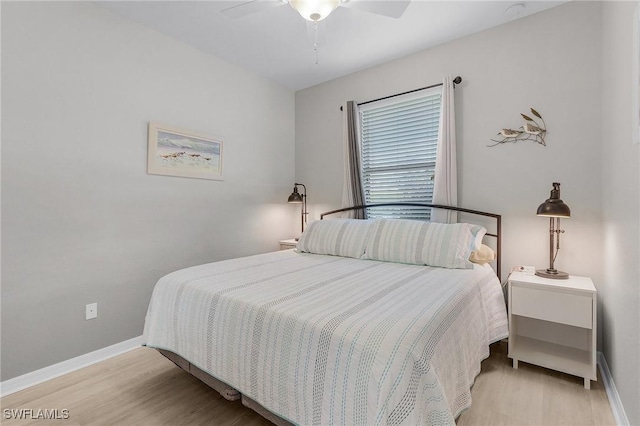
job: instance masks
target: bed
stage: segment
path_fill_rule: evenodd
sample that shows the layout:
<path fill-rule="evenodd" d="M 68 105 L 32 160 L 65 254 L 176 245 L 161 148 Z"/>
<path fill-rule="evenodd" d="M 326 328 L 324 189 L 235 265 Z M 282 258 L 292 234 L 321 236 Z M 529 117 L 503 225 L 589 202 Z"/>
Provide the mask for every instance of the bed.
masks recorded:
<path fill-rule="evenodd" d="M 508 336 L 504 299 L 499 279 L 489 263 L 468 261 L 479 250 L 486 228 L 469 224 L 447 225 L 405 220 L 372 220 L 332 219 L 312 222 L 302 236 L 296 250 L 288 250 L 211 263 L 176 271 L 160 279 L 155 287 L 146 318 L 144 334 L 145 345 L 157 349 L 178 365 L 219 391 L 227 399 L 242 399 L 244 403 L 277 424 L 330 425 L 337 424 L 362 425 L 392 424 L 453 425 L 457 416 L 471 404 L 470 388 L 480 369 L 480 362 L 489 355 L 489 344 Z M 497 219 L 499 240 L 499 215 L 476 212 Z"/>

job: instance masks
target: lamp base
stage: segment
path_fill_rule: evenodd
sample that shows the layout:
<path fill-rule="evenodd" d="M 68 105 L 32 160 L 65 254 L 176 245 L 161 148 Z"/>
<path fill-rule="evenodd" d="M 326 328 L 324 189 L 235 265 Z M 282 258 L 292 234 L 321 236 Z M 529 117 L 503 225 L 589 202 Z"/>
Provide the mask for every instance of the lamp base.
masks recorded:
<path fill-rule="evenodd" d="M 567 279 L 569 278 L 569 274 L 565 272 L 560 271 L 553 269 L 544 269 L 546 270 L 539 269 L 538 271 L 537 269 L 535 275 L 546 278 L 555 279 Z"/>

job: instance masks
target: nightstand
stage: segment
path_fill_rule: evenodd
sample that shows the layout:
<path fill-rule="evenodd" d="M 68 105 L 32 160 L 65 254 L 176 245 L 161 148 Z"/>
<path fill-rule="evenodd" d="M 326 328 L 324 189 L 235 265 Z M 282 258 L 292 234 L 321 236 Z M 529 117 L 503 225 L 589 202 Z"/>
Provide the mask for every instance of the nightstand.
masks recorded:
<path fill-rule="evenodd" d="M 290 249 L 298 247 L 297 246 L 298 241 L 294 239 L 287 239 L 283 240 L 279 240 L 279 250 L 285 250 Z"/>
<path fill-rule="evenodd" d="M 508 282 L 509 339 L 508 356 L 513 359 L 513 368 L 518 368 L 518 360 L 585 378 L 584 387 L 590 390 L 590 380 L 596 380 L 597 295 L 596 289 L 591 279 L 587 277 L 571 276 L 567 280 L 545 278 L 514 271 L 509 277 Z"/>

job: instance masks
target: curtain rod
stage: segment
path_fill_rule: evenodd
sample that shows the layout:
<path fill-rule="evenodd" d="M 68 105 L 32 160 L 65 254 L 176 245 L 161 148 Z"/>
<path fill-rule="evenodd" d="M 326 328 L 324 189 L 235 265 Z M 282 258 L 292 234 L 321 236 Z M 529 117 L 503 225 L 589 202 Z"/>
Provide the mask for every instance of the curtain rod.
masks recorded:
<path fill-rule="evenodd" d="M 359 106 L 374 102 L 391 98 L 411 93 L 432 88 L 444 85 L 443 83 L 439 83 L 428 86 L 412 90 L 376 99 L 363 102 L 356 104 Z M 456 84 L 460 84 L 462 81 L 462 77 L 458 76 L 453 79 L 454 89 Z M 340 110 L 342 111 L 344 107 L 340 106 Z"/>

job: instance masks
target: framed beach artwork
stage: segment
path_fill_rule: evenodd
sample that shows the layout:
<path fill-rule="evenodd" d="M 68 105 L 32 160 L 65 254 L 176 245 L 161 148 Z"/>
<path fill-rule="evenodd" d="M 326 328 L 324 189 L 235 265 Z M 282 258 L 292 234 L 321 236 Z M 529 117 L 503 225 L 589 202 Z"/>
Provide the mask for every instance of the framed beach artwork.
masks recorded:
<path fill-rule="evenodd" d="M 147 170 L 149 174 L 217 180 L 222 180 L 223 142 L 216 139 L 172 127 L 150 122 L 148 129 L 148 157 Z"/>

